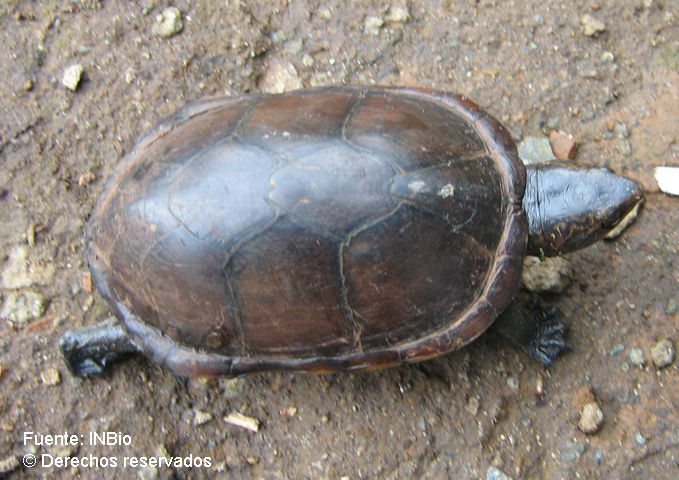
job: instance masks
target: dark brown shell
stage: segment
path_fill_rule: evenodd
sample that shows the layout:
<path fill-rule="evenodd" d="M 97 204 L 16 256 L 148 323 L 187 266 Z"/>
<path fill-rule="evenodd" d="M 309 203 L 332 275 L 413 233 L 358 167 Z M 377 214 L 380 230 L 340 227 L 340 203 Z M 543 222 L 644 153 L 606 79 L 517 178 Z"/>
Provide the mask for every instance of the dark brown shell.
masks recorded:
<path fill-rule="evenodd" d="M 527 238 L 526 218 L 520 206 L 525 186 L 525 172 L 510 136 L 501 125 L 466 98 L 433 91 L 368 87 L 331 87 L 278 95 L 212 99 L 189 105 L 150 132 L 119 165 L 88 224 L 89 260 L 98 288 L 130 333 L 133 342 L 157 361 L 184 375 L 238 374 L 275 369 L 311 371 L 366 369 L 426 359 L 455 349 L 478 337 L 508 304 L 517 290 Z"/>

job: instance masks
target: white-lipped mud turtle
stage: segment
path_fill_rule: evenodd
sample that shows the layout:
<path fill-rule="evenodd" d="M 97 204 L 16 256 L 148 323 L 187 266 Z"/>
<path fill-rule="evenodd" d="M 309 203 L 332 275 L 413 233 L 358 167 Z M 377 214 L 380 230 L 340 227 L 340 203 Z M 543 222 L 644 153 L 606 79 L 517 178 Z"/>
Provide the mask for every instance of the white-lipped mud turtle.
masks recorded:
<path fill-rule="evenodd" d="M 497 318 L 496 328 L 548 365 L 564 346 L 564 328 L 551 311 L 512 303 L 518 289 L 525 254 L 555 255 L 584 247 L 603 237 L 644 199 L 638 183 L 599 168 L 581 169 L 549 164 L 524 168 L 508 130 L 466 98 L 432 90 L 371 87 L 331 87 L 280 94 L 211 99 L 189 105 L 148 133 L 117 167 L 87 225 L 88 259 L 95 283 L 120 322 L 67 333 L 60 343 L 70 369 L 80 376 L 99 372 L 123 352 L 141 352 L 180 375 L 235 375 L 272 370 L 341 371 L 369 369 L 428 359 L 456 349 L 479 337 Z"/>

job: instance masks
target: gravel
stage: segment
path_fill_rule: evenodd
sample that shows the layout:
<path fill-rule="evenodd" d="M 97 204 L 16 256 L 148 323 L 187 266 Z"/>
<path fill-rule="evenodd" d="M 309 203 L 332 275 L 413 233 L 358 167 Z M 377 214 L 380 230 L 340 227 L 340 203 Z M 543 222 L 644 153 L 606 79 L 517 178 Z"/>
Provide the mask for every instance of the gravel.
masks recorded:
<path fill-rule="evenodd" d="M 0 311 L 0 317 L 8 320 L 14 323 L 26 323 L 31 320 L 36 319 L 42 316 L 46 310 L 48 302 L 47 298 L 36 292 L 26 291 L 24 292 L 11 292 L 6 295 Z"/>
<path fill-rule="evenodd" d="M 65 69 L 61 80 L 63 85 L 68 89 L 72 91 L 76 91 L 79 85 L 83 75 L 84 71 L 84 67 L 80 64 L 75 64 L 70 66 Z"/>
<path fill-rule="evenodd" d="M 159 15 L 157 16 L 151 32 L 156 36 L 163 38 L 168 38 L 182 31 L 183 29 L 183 24 L 182 15 L 179 9 L 175 7 L 168 7 Z"/>
<path fill-rule="evenodd" d="M 675 349 L 671 339 L 663 339 L 656 343 L 651 349 L 651 357 L 654 364 L 657 368 L 664 368 L 672 364 L 675 358 Z"/>
<path fill-rule="evenodd" d="M 585 35 L 591 37 L 595 37 L 602 33 L 606 31 L 606 26 L 603 22 L 588 14 L 584 14 L 581 19 L 581 23 L 583 27 L 583 31 Z"/>
<path fill-rule="evenodd" d="M 522 161 L 527 165 L 546 162 L 554 160 L 555 158 L 549 139 L 545 137 L 526 137 L 518 144 L 518 154 Z"/>
<path fill-rule="evenodd" d="M 582 432 L 590 435 L 598 432 L 603 424 L 604 420 L 604 416 L 600 407 L 596 401 L 586 403 L 582 408 L 579 421 L 578 422 L 578 427 Z"/>
<path fill-rule="evenodd" d="M 630 362 L 634 365 L 638 367 L 643 367 L 646 361 L 645 353 L 643 349 L 637 347 L 630 350 L 628 355 Z"/>
<path fill-rule="evenodd" d="M 543 260 L 532 256 L 527 256 L 524 260 L 524 268 L 522 274 L 522 282 L 526 289 L 532 292 L 539 292 L 562 293 L 569 284 L 571 280 L 572 270 L 569 262 L 562 257 L 550 257 Z"/>

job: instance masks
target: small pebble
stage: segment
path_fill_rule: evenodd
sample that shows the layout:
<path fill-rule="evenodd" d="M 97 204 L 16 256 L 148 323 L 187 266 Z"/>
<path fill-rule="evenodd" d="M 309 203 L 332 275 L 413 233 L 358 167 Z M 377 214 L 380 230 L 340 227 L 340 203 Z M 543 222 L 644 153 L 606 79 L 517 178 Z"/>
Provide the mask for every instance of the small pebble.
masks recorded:
<path fill-rule="evenodd" d="M 638 367 L 643 367 L 646 361 L 645 353 L 644 353 L 643 349 L 637 347 L 630 350 L 628 355 L 630 362 L 634 365 Z"/>
<path fill-rule="evenodd" d="M 518 144 L 518 154 L 522 161 L 526 164 L 544 163 L 555 159 L 549 139 L 544 137 L 526 137 Z"/>
<path fill-rule="evenodd" d="M 616 122 L 615 126 L 614 127 L 614 131 L 618 138 L 622 139 L 629 138 L 630 136 L 630 131 L 628 126 L 624 123 L 620 122 Z"/>
<path fill-rule="evenodd" d="M 219 385 L 225 398 L 230 399 L 238 397 L 242 394 L 246 384 L 249 381 L 244 378 L 240 377 L 234 378 L 223 378 L 219 379 Z"/>
<path fill-rule="evenodd" d="M 518 379 L 514 377 L 510 377 L 508 378 L 507 379 L 507 384 L 511 390 L 515 392 L 519 390 L 520 385 Z"/>
<path fill-rule="evenodd" d="M 364 26 L 363 30 L 365 34 L 375 35 L 379 34 L 379 29 L 384 25 L 384 21 L 382 18 L 372 15 L 370 15 L 365 18 L 364 22 Z"/>
<path fill-rule="evenodd" d="M 595 401 L 587 403 L 582 407 L 581 414 L 578 424 L 578 428 L 583 432 L 587 434 L 594 434 L 599 431 L 604 421 L 604 417 L 600 407 Z"/>
<path fill-rule="evenodd" d="M 274 59 L 270 64 L 263 77 L 259 85 L 260 89 L 266 93 L 281 93 L 301 88 L 302 83 L 295 68 L 291 63 L 281 59 Z"/>
<path fill-rule="evenodd" d="M 573 136 L 561 131 L 553 130 L 550 134 L 549 139 L 553 153 L 557 159 L 565 159 L 570 160 L 574 158 L 577 152 L 577 143 L 574 141 Z"/>
<path fill-rule="evenodd" d="M 318 13 L 320 17 L 326 20 L 330 20 L 332 17 L 332 12 L 329 8 L 325 7 L 319 10 Z"/>
<path fill-rule="evenodd" d="M 53 386 L 58 385 L 61 381 L 60 372 L 55 368 L 48 368 L 41 372 L 40 376 L 42 383 L 49 386 Z"/>
<path fill-rule="evenodd" d="M 193 424 L 197 426 L 202 425 L 212 420 L 213 416 L 211 413 L 199 410 L 195 410 L 194 413 L 194 417 Z"/>
<path fill-rule="evenodd" d="M 480 407 L 480 403 L 478 398 L 474 396 L 470 397 L 466 405 L 465 404 L 465 409 L 471 414 L 475 416 L 478 412 Z"/>
<path fill-rule="evenodd" d="M 616 146 L 618 153 L 624 157 L 628 157 L 632 155 L 632 147 L 630 141 L 625 139 L 621 139 L 617 141 Z"/>
<path fill-rule="evenodd" d="M 315 60 L 313 56 L 307 53 L 303 55 L 302 59 L 302 63 L 305 67 L 310 68 L 314 66 L 315 64 Z"/>
<path fill-rule="evenodd" d="M 175 7 L 167 7 L 161 14 L 157 16 L 152 29 L 153 34 L 162 38 L 168 38 L 182 31 L 183 27 L 182 15 L 179 9 Z"/>
<path fill-rule="evenodd" d="M 646 445 L 647 440 L 646 439 L 641 433 L 642 432 L 637 431 L 635 435 L 635 440 L 638 445 L 642 446 Z"/>
<path fill-rule="evenodd" d="M 562 257 L 549 257 L 542 260 L 537 257 L 531 256 L 526 256 L 524 260 L 524 266 L 521 279 L 523 284 L 526 289 L 532 292 L 539 292 L 562 293 L 569 284 L 571 280 L 572 273 L 570 263 Z"/>
<path fill-rule="evenodd" d="M 13 248 L 9 253 L 9 258 L 5 261 L 3 270 L 0 274 L 0 288 L 9 289 L 18 289 L 38 284 L 42 285 L 51 283 L 56 267 L 52 264 L 42 265 L 29 261 L 28 254 L 28 248 L 23 245 Z"/>
<path fill-rule="evenodd" d="M 654 364 L 657 368 L 664 368 L 672 364 L 675 358 L 675 349 L 671 339 L 663 339 L 654 345 L 651 349 L 651 357 Z"/>
<path fill-rule="evenodd" d="M 258 419 L 244 415 L 238 412 L 233 412 L 223 418 L 225 422 L 251 431 L 256 433 L 259 429 L 260 423 Z"/>
<path fill-rule="evenodd" d="M 6 295 L 0 311 L 0 317 L 8 320 L 14 323 L 25 323 L 29 321 L 40 317 L 45 313 L 48 303 L 48 299 L 39 293 L 30 291 L 12 292 Z"/>
<path fill-rule="evenodd" d="M 80 64 L 75 64 L 70 66 L 65 69 L 61 80 L 63 85 L 67 88 L 72 91 L 76 91 L 79 85 L 83 75 L 84 71 L 84 67 Z"/>
<path fill-rule="evenodd" d="M 664 310 L 667 315 L 673 315 L 679 313 L 679 306 L 676 301 L 672 298 L 670 298 Z"/>
<path fill-rule="evenodd" d="M 614 356 L 624 351 L 626 347 L 625 346 L 624 344 L 616 344 L 613 348 L 610 353 L 611 356 Z"/>
<path fill-rule="evenodd" d="M 159 471 L 157 467 L 153 466 L 147 466 L 142 468 L 138 472 L 138 476 L 140 480 L 157 480 L 159 477 Z"/>
<path fill-rule="evenodd" d="M 19 461 L 16 455 L 11 455 L 7 457 L 0 460 L 0 474 L 3 474 L 11 472 L 15 470 L 19 467 Z"/>
<path fill-rule="evenodd" d="M 281 414 L 285 417 L 289 418 L 294 417 L 297 413 L 298 409 L 297 408 L 293 406 L 288 406 L 290 407 L 285 407 L 281 410 Z"/>
<path fill-rule="evenodd" d="M 601 56 L 601 62 L 604 63 L 612 63 L 615 61 L 615 57 L 613 53 L 609 51 L 605 51 Z"/>
<path fill-rule="evenodd" d="M 606 31 L 606 25 L 599 20 L 588 14 L 585 14 L 581 19 L 581 23 L 583 27 L 584 34 L 590 37 L 594 37 Z"/>
<path fill-rule="evenodd" d="M 410 19 L 410 15 L 408 10 L 404 8 L 397 6 L 391 6 L 385 18 L 386 22 L 393 23 L 405 23 Z"/>
<path fill-rule="evenodd" d="M 660 166 L 655 168 L 655 178 L 661 191 L 670 195 L 679 196 L 679 167 Z"/>
<path fill-rule="evenodd" d="M 486 480 L 514 480 L 509 476 L 497 468 L 492 466 L 488 468 L 486 475 Z"/>

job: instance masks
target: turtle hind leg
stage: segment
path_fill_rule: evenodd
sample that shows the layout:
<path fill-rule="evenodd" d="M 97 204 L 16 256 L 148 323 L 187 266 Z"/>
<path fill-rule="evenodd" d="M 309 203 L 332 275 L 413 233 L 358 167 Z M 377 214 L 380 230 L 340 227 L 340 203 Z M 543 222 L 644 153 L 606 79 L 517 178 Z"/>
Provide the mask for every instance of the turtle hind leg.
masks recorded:
<path fill-rule="evenodd" d="M 103 373 L 107 366 L 128 354 L 140 351 L 131 342 L 127 333 L 122 326 L 114 322 L 106 321 L 92 327 L 74 330 L 66 332 L 59 343 L 65 361 L 70 371 L 77 376 L 84 377 Z"/>
<path fill-rule="evenodd" d="M 561 315 L 556 307 L 545 308 L 535 296 L 526 302 L 516 300 L 500 315 L 491 328 L 497 333 L 523 348 L 533 357 L 542 363 L 548 366 L 552 364 L 558 355 L 566 349 L 565 337 L 567 330 L 567 326 L 557 319 Z"/>

